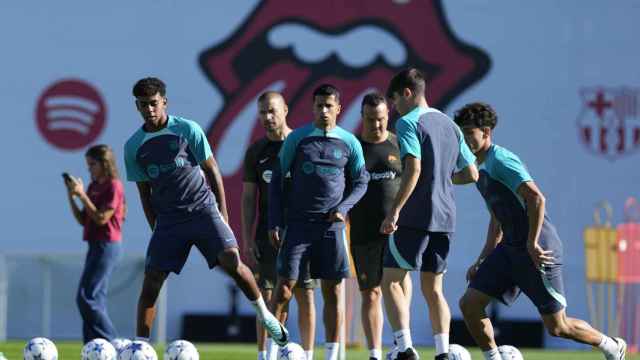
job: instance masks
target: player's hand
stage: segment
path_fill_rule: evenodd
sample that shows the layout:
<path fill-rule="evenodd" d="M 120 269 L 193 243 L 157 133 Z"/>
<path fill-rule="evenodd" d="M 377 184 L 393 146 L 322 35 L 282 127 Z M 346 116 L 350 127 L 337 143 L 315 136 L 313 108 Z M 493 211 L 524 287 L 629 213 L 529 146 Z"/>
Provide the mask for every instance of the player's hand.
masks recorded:
<path fill-rule="evenodd" d="M 527 246 L 528 253 L 537 269 L 542 269 L 546 265 L 552 265 L 555 259 L 552 255 L 552 250 L 545 250 L 537 243 L 528 243 Z"/>
<path fill-rule="evenodd" d="M 331 222 L 345 222 L 345 218 L 343 214 L 336 210 L 334 210 L 329 214 L 329 218 L 328 221 Z"/>
<path fill-rule="evenodd" d="M 276 249 L 280 249 L 281 243 L 279 227 L 275 227 L 274 229 L 269 230 L 269 238 L 271 242 L 271 243 Z"/>
<path fill-rule="evenodd" d="M 397 227 L 398 214 L 396 213 L 392 213 L 388 215 L 387 215 L 383 221 L 380 227 L 380 233 L 385 234 L 390 234 L 396 231 Z"/>

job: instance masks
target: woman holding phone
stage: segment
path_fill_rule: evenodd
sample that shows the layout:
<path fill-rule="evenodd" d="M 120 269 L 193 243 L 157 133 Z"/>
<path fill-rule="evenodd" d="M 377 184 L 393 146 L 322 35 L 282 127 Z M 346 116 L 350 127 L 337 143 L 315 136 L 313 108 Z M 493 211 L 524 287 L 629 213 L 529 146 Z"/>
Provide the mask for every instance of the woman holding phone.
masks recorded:
<path fill-rule="evenodd" d="M 64 173 L 63 175 L 68 194 L 69 203 L 74 217 L 83 228 L 83 239 L 89 244 L 83 271 L 78 290 L 76 299 L 83 321 L 83 339 L 85 343 L 96 338 L 102 338 L 110 341 L 118 335 L 107 313 L 106 302 L 109 278 L 120 256 L 121 250 L 121 228 L 126 211 L 123 186 L 119 178 L 114 156 L 110 147 L 106 145 L 96 145 L 88 149 L 85 155 L 91 181 L 85 193 L 82 179 Z M 75 198 L 82 202 L 82 208 L 78 205 Z"/>

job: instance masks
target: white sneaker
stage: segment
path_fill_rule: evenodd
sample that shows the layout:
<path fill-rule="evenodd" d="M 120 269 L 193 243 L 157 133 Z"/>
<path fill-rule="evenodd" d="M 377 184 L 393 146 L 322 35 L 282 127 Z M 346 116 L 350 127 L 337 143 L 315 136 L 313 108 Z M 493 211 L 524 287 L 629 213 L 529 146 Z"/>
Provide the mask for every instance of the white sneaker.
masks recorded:
<path fill-rule="evenodd" d="M 613 337 L 615 338 L 611 338 L 618 344 L 618 350 L 616 354 L 610 355 L 606 355 L 605 353 L 605 359 L 608 360 L 624 360 L 625 358 L 627 348 L 627 344 L 626 343 L 622 338 L 618 337 Z"/>

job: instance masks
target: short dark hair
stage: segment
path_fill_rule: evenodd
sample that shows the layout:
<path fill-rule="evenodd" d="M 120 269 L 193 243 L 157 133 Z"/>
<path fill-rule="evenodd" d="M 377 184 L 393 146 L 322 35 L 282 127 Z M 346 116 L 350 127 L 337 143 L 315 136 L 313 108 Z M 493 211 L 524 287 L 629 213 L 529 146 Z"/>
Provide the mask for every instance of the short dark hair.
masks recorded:
<path fill-rule="evenodd" d="M 264 91 L 258 98 L 258 103 L 262 103 L 265 101 L 275 97 L 278 98 L 282 99 L 284 103 L 284 98 L 281 93 L 280 93 L 276 91 Z"/>
<path fill-rule="evenodd" d="M 166 94 L 166 87 L 165 83 L 161 80 L 157 78 L 153 77 L 148 77 L 138 80 L 133 88 L 132 92 L 134 97 L 149 97 L 159 93 L 163 98 Z"/>
<path fill-rule="evenodd" d="M 494 129 L 497 124 L 497 115 L 494 109 L 488 104 L 481 102 L 474 102 L 466 105 L 454 113 L 454 122 L 460 127 L 468 126 L 479 127 L 487 127 Z"/>
<path fill-rule="evenodd" d="M 403 89 L 407 88 L 416 94 L 421 95 L 425 95 L 426 83 L 424 74 L 416 68 L 408 68 L 398 73 L 391 79 L 386 95 L 389 98 L 393 98 L 393 93 L 401 93 Z"/>
<path fill-rule="evenodd" d="M 340 93 L 338 89 L 334 86 L 330 84 L 323 84 L 319 86 L 314 90 L 312 99 L 315 101 L 316 96 L 329 96 L 333 95 L 335 99 L 339 104 L 340 102 Z"/>
<path fill-rule="evenodd" d="M 387 105 L 387 101 L 385 97 L 378 92 L 370 92 L 372 93 L 368 93 L 363 97 L 361 105 L 361 113 L 364 109 L 364 106 L 367 105 L 375 108 L 376 107 L 381 104 L 383 104 Z"/>

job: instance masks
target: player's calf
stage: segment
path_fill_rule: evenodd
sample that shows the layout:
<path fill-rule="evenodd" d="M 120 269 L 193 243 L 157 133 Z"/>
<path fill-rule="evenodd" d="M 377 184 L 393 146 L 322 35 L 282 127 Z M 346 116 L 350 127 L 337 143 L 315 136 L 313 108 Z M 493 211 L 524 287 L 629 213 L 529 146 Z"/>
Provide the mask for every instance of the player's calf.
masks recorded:
<path fill-rule="evenodd" d="M 143 284 L 138 304 L 137 325 L 137 329 L 136 333 L 138 337 L 149 338 L 151 329 L 155 316 L 155 304 L 163 284 L 169 273 L 153 270 L 147 270 L 144 277 Z"/>

